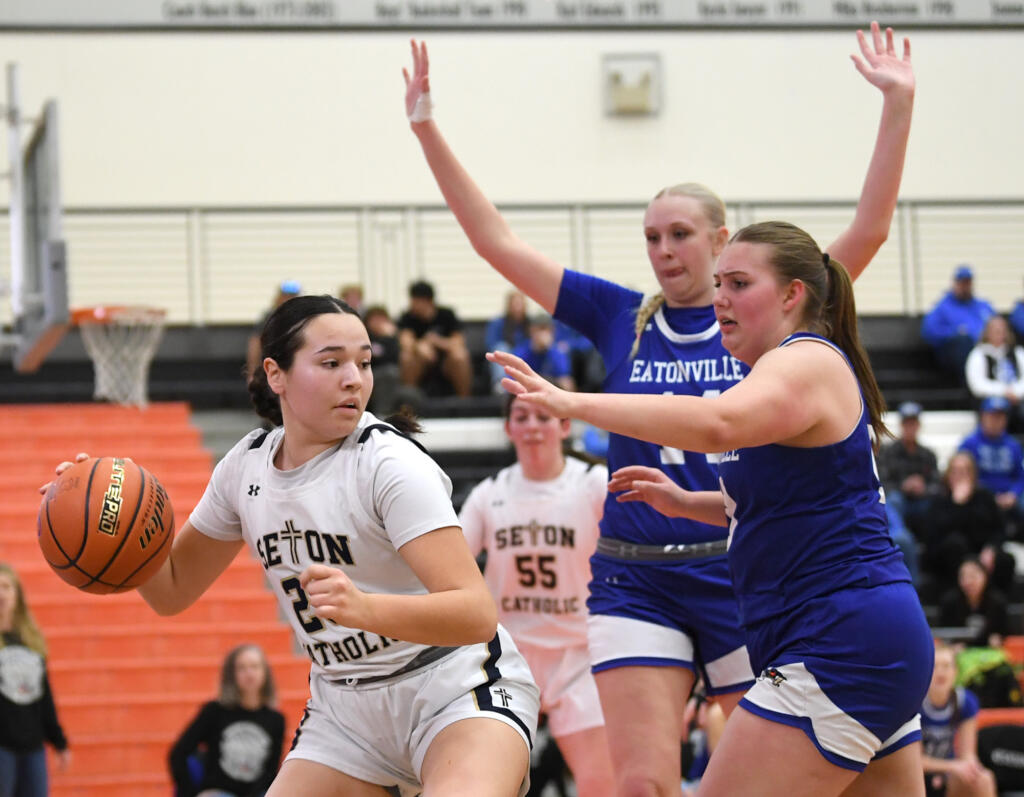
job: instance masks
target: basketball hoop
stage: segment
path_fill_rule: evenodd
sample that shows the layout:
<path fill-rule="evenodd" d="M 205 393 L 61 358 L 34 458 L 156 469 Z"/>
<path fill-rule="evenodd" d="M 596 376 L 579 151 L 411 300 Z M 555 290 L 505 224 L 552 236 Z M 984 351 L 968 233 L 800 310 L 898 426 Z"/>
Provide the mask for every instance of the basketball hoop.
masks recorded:
<path fill-rule="evenodd" d="M 98 306 L 71 310 L 72 322 L 79 326 L 85 347 L 94 365 L 95 383 L 93 395 L 95 399 L 142 407 L 148 403 L 147 392 L 149 366 L 163 332 L 166 310 L 141 306 Z"/>

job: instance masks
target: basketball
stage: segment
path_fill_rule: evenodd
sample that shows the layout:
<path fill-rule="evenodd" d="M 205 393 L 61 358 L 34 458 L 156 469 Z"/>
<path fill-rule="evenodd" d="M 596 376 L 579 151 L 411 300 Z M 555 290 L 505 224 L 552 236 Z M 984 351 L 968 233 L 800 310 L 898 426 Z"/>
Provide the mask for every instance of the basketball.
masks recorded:
<path fill-rule="evenodd" d="M 174 525 L 173 510 L 165 489 L 152 474 L 128 459 L 114 457 L 91 458 L 77 463 L 63 473 L 52 483 L 40 506 L 37 522 L 39 545 L 48 564 L 67 583 L 83 591 L 101 594 L 128 591 L 146 582 L 163 563 L 170 551 Z"/>

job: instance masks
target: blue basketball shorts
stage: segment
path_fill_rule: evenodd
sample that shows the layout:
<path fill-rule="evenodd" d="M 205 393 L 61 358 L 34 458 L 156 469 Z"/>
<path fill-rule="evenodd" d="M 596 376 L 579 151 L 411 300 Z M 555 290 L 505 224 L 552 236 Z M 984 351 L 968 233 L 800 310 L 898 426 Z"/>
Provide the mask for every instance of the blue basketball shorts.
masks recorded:
<path fill-rule="evenodd" d="M 930 683 L 933 668 L 934 644 L 916 593 L 910 583 L 895 583 L 875 587 L 846 589 L 807 602 L 790 612 L 747 628 L 751 661 L 759 678 L 739 703 L 747 710 L 766 719 L 802 729 L 829 763 L 861 772 L 871 760 L 893 752 L 921 738 L 919 710 Z"/>
<path fill-rule="evenodd" d="M 754 673 L 750 665 L 725 555 L 673 563 L 623 560 L 596 553 L 591 558 L 592 577 L 588 602 L 588 641 L 593 672 L 628 666 L 673 666 L 687 668 L 703 676 L 708 694 L 714 695 L 746 690 L 754 681 Z"/>

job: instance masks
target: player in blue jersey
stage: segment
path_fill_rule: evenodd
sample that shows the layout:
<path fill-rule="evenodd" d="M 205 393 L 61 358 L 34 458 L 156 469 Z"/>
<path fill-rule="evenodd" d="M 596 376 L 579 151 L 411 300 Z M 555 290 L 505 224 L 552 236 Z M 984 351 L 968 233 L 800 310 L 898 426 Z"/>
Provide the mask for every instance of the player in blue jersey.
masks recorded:
<path fill-rule="evenodd" d="M 535 375 L 514 354 L 488 354 L 512 377 L 504 382 L 522 400 L 561 417 L 576 417 L 609 431 L 691 451 L 724 451 L 719 460 L 720 491 L 685 491 L 660 470 L 635 466 L 613 473 L 610 490 L 626 490 L 619 500 L 630 504 L 653 492 L 660 510 L 728 528 L 728 561 L 752 665 L 759 676 L 733 713 L 701 785 L 701 795 L 757 794 L 761 796 L 923 794 L 919 709 L 930 682 L 933 654 L 932 639 L 906 566 L 888 531 L 883 492 L 874 466 L 873 441 L 881 432 L 884 403 L 858 337 L 851 279 L 844 268 L 822 252 L 806 232 L 783 222 L 766 222 L 743 228 L 727 245 L 717 263 L 714 307 L 726 350 L 752 368 L 744 380 L 718 397 L 567 394 Z"/>
<path fill-rule="evenodd" d="M 589 642 L 620 793 L 634 795 L 677 793 L 680 779 L 679 746 L 684 707 L 699 670 L 709 690 L 729 711 L 753 680 L 724 556 L 725 533 L 715 526 L 686 519 L 667 519 L 642 504 L 619 504 L 611 499 L 606 505 L 599 548 L 592 561 Z M 455 158 L 431 117 L 427 54 L 424 45 L 413 43 L 413 74 L 407 74 L 406 111 L 447 203 L 475 249 L 495 269 L 550 312 L 591 339 L 603 356 L 608 375 L 604 390 L 635 393 L 714 395 L 737 383 L 748 370 L 724 349 L 712 308 L 714 262 L 728 238 L 723 202 L 703 186 L 688 184 L 664 190 L 649 203 L 643 222 L 649 260 L 662 291 L 649 299 L 618 285 L 567 269 L 518 238 Z M 884 101 L 877 142 L 853 223 L 829 249 L 859 275 L 886 238 L 895 206 L 909 131 L 914 84 L 907 41 L 901 58 L 895 51 L 892 30 L 883 33 L 873 23 L 871 43 L 858 31 L 862 58 L 853 57 L 860 73 L 883 92 Z M 665 448 L 614 434 L 607 452 L 611 468 L 638 463 L 662 469 L 676 482 L 691 489 L 710 490 L 717 486 L 715 455 Z"/>

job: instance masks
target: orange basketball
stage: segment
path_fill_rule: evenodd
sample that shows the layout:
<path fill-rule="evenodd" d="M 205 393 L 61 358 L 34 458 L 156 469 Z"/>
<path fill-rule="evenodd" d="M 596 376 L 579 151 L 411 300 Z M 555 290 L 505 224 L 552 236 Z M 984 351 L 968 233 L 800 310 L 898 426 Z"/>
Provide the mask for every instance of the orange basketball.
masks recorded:
<path fill-rule="evenodd" d="M 165 490 L 152 474 L 130 460 L 104 456 L 77 463 L 60 475 L 49 488 L 40 506 L 37 523 L 39 545 L 48 564 L 68 584 L 89 593 L 107 593 L 131 590 L 146 582 L 157 570 L 170 552 L 174 525 L 173 510 Z"/>

